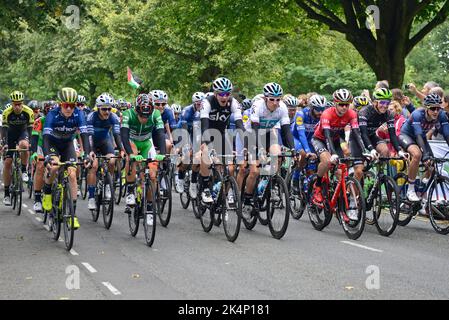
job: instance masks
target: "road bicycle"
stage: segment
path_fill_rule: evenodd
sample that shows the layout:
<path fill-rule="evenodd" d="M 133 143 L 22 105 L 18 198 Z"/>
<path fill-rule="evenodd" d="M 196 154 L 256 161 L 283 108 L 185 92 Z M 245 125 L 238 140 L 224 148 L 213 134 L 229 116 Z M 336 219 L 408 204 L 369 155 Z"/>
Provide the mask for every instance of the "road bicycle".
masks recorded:
<path fill-rule="evenodd" d="M 13 211 L 15 211 L 16 215 L 20 216 L 22 209 L 22 194 L 24 190 L 23 185 L 22 175 L 21 168 L 22 163 L 19 154 L 23 152 L 28 152 L 28 149 L 8 149 L 9 152 L 13 152 L 12 159 L 12 172 L 10 190 L 11 203 Z"/>
<path fill-rule="evenodd" d="M 358 180 L 348 175 L 349 163 L 357 162 L 365 159 L 348 157 L 346 158 L 340 158 L 337 166 L 331 166 L 330 175 L 328 171 L 322 179 L 322 192 L 324 200 L 323 204 L 318 205 L 313 202 L 313 193 L 314 193 L 316 177 L 309 183 L 308 194 L 308 199 L 310 199 L 308 203 L 308 212 L 310 220 L 314 228 L 319 231 L 323 230 L 331 221 L 333 215 L 336 216 L 346 235 L 350 239 L 355 240 L 359 238 L 363 232 L 365 225 L 366 214 L 365 199 L 362 187 Z M 358 218 L 351 220 L 347 214 L 348 210 L 355 210 Z"/>

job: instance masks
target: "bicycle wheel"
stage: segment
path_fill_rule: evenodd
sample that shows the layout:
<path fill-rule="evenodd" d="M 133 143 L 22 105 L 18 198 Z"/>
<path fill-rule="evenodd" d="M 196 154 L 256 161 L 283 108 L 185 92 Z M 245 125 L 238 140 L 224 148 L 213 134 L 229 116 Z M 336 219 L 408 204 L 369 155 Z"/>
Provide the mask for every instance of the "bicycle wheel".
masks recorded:
<path fill-rule="evenodd" d="M 343 229 L 348 238 L 352 240 L 355 240 L 359 238 L 363 232 L 365 224 L 366 215 L 365 200 L 363 193 L 363 190 L 358 180 L 352 177 L 346 177 L 346 189 L 341 191 L 339 198 L 338 214 L 339 214 Z M 346 213 L 350 210 L 355 210 L 357 214 L 357 219 L 351 220 Z M 343 193 L 345 191 L 349 207 L 347 208 L 343 197 Z"/>
<path fill-rule="evenodd" d="M 103 198 L 102 203 L 102 210 L 103 220 L 105 228 L 109 230 L 111 226 L 113 218 L 114 202 L 115 193 L 111 191 L 111 198 L 108 200 Z M 112 181 L 109 171 L 105 174 L 107 175 L 105 179 L 107 181 Z M 110 185 L 105 183 L 104 188 L 103 194 L 106 194 L 106 189 L 108 186 L 111 187 Z"/>
<path fill-rule="evenodd" d="M 200 198 L 199 199 L 200 195 L 198 195 L 197 202 L 198 207 L 197 205 L 198 212 L 200 215 L 200 220 L 202 227 L 205 232 L 210 232 L 213 226 L 214 220 L 214 214 L 211 209 L 211 206 L 209 205 L 204 204 Z"/>
<path fill-rule="evenodd" d="M 116 205 L 120 204 L 123 186 L 122 173 L 121 175 L 122 170 L 121 163 L 120 159 L 117 159 L 114 172 L 114 180 L 113 184 L 114 190 L 114 200 Z"/>
<path fill-rule="evenodd" d="M 429 214 L 429 218 L 433 228 L 438 233 L 446 236 L 449 232 L 449 178 L 445 176 L 440 176 L 435 179 L 432 183 L 428 191 L 427 210 Z"/>
<path fill-rule="evenodd" d="M 228 196 L 223 203 L 222 218 L 224 231 L 228 241 L 233 242 L 236 240 L 239 234 L 241 222 L 241 203 L 240 194 L 236 180 L 233 176 L 228 176 L 226 181 L 225 186 L 222 186 L 223 190 L 228 190 Z M 228 199 L 230 193 L 234 200 L 234 204 L 229 204 Z"/>
<path fill-rule="evenodd" d="M 376 176 L 373 172 L 369 171 L 368 171 L 364 173 L 363 184 L 364 195 L 366 200 L 367 200 L 376 182 Z M 370 225 L 374 225 L 375 223 L 375 219 L 374 217 L 376 213 L 377 208 L 379 204 L 376 197 L 373 198 L 373 203 L 371 204 L 366 203 L 366 224 Z"/>
<path fill-rule="evenodd" d="M 274 175 L 270 181 L 269 186 L 271 186 L 270 191 L 267 195 L 268 199 L 267 209 L 268 223 L 269 228 L 272 235 L 275 239 L 281 239 L 285 235 L 288 225 L 290 214 L 290 203 L 288 195 L 288 189 L 284 179 L 278 175 Z"/>
<path fill-rule="evenodd" d="M 131 207 L 131 211 L 128 215 L 129 230 L 132 237 L 135 237 L 138 232 L 141 213 L 142 208 L 141 204 L 136 204 L 132 209 Z"/>
<path fill-rule="evenodd" d="M 159 202 L 156 195 L 157 189 L 153 185 L 153 184 L 150 180 L 149 183 L 146 183 L 142 197 L 142 209 L 145 214 L 144 215 L 143 224 L 146 243 L 150 248 L 154 241 L 156 230 L 156 224 L 157 215 L 159 215 Z M 152 212 L 148 212 L 147 209 L 148 203 L 152 203 Z M 149 201 L 147 194 L 151 194 L 154 201 Z"/>
<path fill-rule="evenodd" d="M 329 202 L 325 200 L 328 199 L 328 187 L 327 183 L 322 183 L 322 191 L 324 196 L 325 194 L 325 199 L 324 203 L 322 207 L 315 205 L 312 201 L 315 187 L 314 189 L 315 182 L 317 177 L 315 176 L 310 179 L 308 187 L 307 194 L 307 198 L 308 200 L 307 205 L 308 209 L 307 210 L 311 224 L 316 230 L 321 231 L 329 224 L 332 218 L 332 214 L 330 213 Z"/>
<path fill-rule="evenodd" d="M 14 203 L 15 201 L 15 207 L 17 216 L 21 216 L 20 215 L 22 211 L 22 202 L 23 184 L 22 177 L 20 173 L 18 171 L 16 174 L 16 183 L 14 186 L 15 192 L 15 198 Z"/>
<path fill-rule="evenodd" d="M 293 185 L 294 183 L 293 179 L 294 171 L 291 171 L 287 176 L 286 182 L 287 184 L 290 203 L 290 213 L 293 218 L 297 220 L 299 220 L 302 216 L 305 210 L 306 206 L 306 202 L 305 195 L 301 188 L 302 188 L 302 184 L 300 182 L 299 190 L 296 192 L 292 191 L 294 190 L 294 186 Z"/>
<path fill-rule="evenodd" d="M 241 195 L 242 211 L 241 209 L 243 223 L 246 229 L 248 230 L 252 230 L 255 226 L 257 223 L 258 218 L 257 217 L 256 211 L 254 207 L 250 205 L 245 205 L 244 200 L 245 202 L 245 188 L 248 175 L 246 175 L 243 182 L 242 186 Z M 257 201 L 257 199 L 254 200 Z"/>
<path fill-rule="evenodd" d="M 377 229 L 379 233 L 383 236 L 388 236 L 392 234 L 396 228 L 398 220 L 400 200 L 398 188 L 393 178 L 389 176 L 383 176 L 378 188 L 377 201 L 372 205 L 376 210 L 374 217 L 374 221 Z"/>
<path fill-rule="evenodd" d="M 159 193 L 157 197 L 160 209 L 158 212 L 160 222 L 163 227 L 167 227 L 170 221 L 172 210 L 172 192 L 171 181 L 167 175 L 163 174 L 159 174 L 158 179 L 159 183 L 158 188 Z"/>
<path fill-rule="evenodd" d="M 66 182 L 68 183 L 64 186 L 63 197 L 64 197 L 62 215 L 63 219 L 64 239 L 67 251 L 70 251 L 73 245 L 74 239 L 74 230 L 73 226 L 75 214 L 73 204 L 71 193 L 70 182 Z"/>
<path fill-rule="evenodd" d="M 31 199 L 33 194 L 34 184 L 34 165 L 31 165 L 31 170 L 29 180 L 27 184 L 28 194 L 28 198 Z"/>
<path fill-rule="evenodd" d="M 86 199 L 88 192 L 87 178 L 88 170 L 83 166 L 81 169 L 81 180 L 79 186 L 80 184 L 80 190 L 83 201 L 84 200 Z"/>
<path fill-rule="evenodd" d="M 408 200 L 406 195 L 408 190 L 408 176 L 404 173 L 399 173 L 393 178 L 398 186 L 399 195 L 400 199 L 400 207 L 397 224 L 400 226 L 405 226 L 409 224 L 413 217 L 416 213 L 416 206 Z"/>
<path fill-rule="evenodd" d="M 54 183 L 52 189 L 52 209 L 47 213 L 48 217 L 47 219 L 48 221 L 48 225 L 52 233 L 52 237 L 56 242 L 59 238 L 61 230 L 62 214 L 62 208 L 59 207 L 59 200 L 61 195 L 61 191 L 57 187 L 56 183 Z"/>
<path fill-rule="evenodd" d="M 97 186 L 95 192 L 95 198 L 96 208 L 93 210 L 91 210 L 92 218 L 93 221 L 96 222 L 98 221 L 99 216 L 102 205 L 103 198 L 104 192 L 104 188 L 101 186 L 104 186 L 104 182 L 102 176 L 98 182 L 97 181 Z"/>

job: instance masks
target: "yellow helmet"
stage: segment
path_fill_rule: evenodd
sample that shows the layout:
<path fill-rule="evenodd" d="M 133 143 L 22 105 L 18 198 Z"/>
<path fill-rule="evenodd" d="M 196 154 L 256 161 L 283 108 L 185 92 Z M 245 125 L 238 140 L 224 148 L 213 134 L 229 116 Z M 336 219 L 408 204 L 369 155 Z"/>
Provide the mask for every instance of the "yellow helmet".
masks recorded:
<path fill-rule="evenodd" d="M 24 94 L 20 91 L 13 91 L 10 95 L 10 99 L 14 102 L 22 102 L 24 99 Z"/>
<path fill-rule="evenodd" d="M 58 93 L 58 97 L 60 101 L 61 102 L 72 103 L 76 103 L 78 98 L 78 95 L 76 90 L 72 88 L 66 87 L 64 88 L 62 88 Z"/>

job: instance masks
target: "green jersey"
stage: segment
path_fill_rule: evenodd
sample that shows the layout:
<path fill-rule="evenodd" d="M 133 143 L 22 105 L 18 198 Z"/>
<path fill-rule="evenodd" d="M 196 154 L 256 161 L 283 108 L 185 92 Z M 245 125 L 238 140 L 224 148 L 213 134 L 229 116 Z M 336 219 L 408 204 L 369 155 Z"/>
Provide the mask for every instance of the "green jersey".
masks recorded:
<path fill-rule="evenodd" d="M 41 116 L 39 119 L 35 120 L 33 127 L 32 134 L 33 135 L 38 135 L 39 137 L 38 142 L 38 146 L 42 147 L 43 145 L 43 138 L 42 133 L 45 122 L 45 116 Z"/>
<path fill-rule="evenodd" d="M 144 141 L 148 140 L 152 138 L 152 131 L 155 129 L 163 129 L 164 125 L 161 116 L 160 111 L 155 109 L 152 113 L 148 120 L 145 124 L 140 123 L 137 112 L 133 109 L 128 109 L 122 113 L 122 121 L 121 126 L 130 129 L 130 139 L 138 141 Z"/>

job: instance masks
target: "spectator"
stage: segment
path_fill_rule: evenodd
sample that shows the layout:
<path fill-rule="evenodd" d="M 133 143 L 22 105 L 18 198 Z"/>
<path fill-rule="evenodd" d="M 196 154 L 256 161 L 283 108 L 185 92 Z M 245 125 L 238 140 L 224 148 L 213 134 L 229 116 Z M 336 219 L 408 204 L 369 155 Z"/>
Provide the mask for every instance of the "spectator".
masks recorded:
<path fill-rule="evenodd" d="M 417 89 L 415 84 L 411 83 L 407 86 L 409 86 L 410 93 L 411 92 L 416 95 L 416 97 L 422 101 L 424 100 L 424 99 L 429 93 L 432 88 L 439 87 L 439 86 L 436 82 L 432 81 L 430 81 L 426 83 L 421 91 L 420 91 Z"/>
<path fill-rule="evenodd" d="M 376 84 L 374 91 L 378 89 L 383 88 L 389 89 L 389 82 L 386 80 L 380 80 L 382 81 L 378 81 Z"/>
<path fill-rule="evenodd" d="M 444 96 L 444 90 L 440 87 L 436 87 L 432 88 L 429 92 L 429 94 L 436 94 L 442 98 L 443 100 Z"/>
<path fill-rule="evenodd" d="M 443 108 L 447 114 L 448 112 L 449 114 L 449 94 L 445 95 L 445 96 L 443 100 L 443 105 L 442 103 Z"/>
<path fill-rule="evenodd" d="M 306 94 L 302 94 L 297 97 L 299 102 L 299 107 L 302 109 L 306 107 L 307 107 L 308 102 L 308 98 Z"/>
<path fill-rule="evenodd" d="M 416 109 L 411 100 L 408 96 L 404 95 L 402 90 L 400 89 L 394 88 L 396 89 L 392 89 L 393 98 L 393 102 L 394 101 L 398 102 L 401 105 L 402 109 L 402 113 L 404 116 L 408 116 L 409 114 L 407 113 L 411 113 Z"/>

